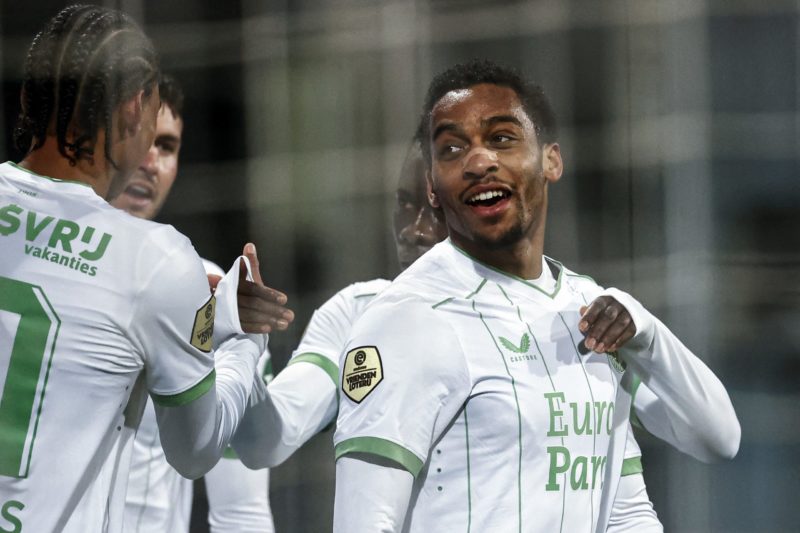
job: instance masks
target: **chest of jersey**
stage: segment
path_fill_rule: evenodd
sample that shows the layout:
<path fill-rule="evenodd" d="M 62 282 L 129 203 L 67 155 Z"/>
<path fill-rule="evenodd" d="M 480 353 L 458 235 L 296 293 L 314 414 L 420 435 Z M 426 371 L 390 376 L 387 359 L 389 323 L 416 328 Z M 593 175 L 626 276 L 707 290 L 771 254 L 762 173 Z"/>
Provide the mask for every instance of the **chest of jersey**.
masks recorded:
<path fill-rule="evenodd" d="M 453 301 L 446 311 L 459 315 L 455 321 L 473 385 L 461 412 L 438 442 L 431 455 L 427 478 L 436 480 L 435 493 L 444 492 L 448 486 L 469 496 L 472 520 L 488 520 L 477 530 L 567 531 L 588 529 L 594 518 L 602 484 L 611 431 L 616 391 L 622 374 L 616 370 L 608 356 L 594 353 L 580 354 L 578 346 L 583 337 L 577 327 L 582 298 L 565 290 L 553 298 L 535 293 L 530 296 L 509 293 L 489 284 L 470 300 Z"/>

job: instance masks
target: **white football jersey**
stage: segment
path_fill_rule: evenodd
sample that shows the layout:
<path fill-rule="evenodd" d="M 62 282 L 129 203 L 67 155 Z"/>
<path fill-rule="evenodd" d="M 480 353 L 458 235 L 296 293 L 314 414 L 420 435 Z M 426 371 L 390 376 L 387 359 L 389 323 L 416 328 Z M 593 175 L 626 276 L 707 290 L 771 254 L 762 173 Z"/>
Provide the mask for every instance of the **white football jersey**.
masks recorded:
<path fill-rule="evenodd" d="M 215 299 L 210 296 L 204 269 L 190 242 L 171 227 L 135 218 L 110 206 L 86 185 L 37 176 L 10 163 L 0 165 L 0 409 L 0 529 L 6 531 L 73 532 L 120 531 L 131 444 L 148 393 L 163 405 L 182 405 L 205 393 L 215 380 L 211 338 L 214 322 Z"/>
<path fill-rule="evenodd" d="M 338 387 L 339 359 L 354 323 L 374 297 L 389 285 L 389 280 L 379 279 L 354 283 L 339 291 L 314 312 L 299 344 L 288 364 L 307 362 L 318 366 L 331 376 L 334 386 Z"/>
<path fill-rule="evenodd" d="M 414 491 L 405 525 L 406 531 L 491 531 L 550 532 L 593 531 L 597 523 L 612 432 L 616 395 L 624 369 L 614 357 L 596 353 L 580 354 L 579 309 L 602 291 L 591 279 L 576 275 L 548 258 L 542 280 L 534 284 L 479 264 L 447 241 L 434 247 L 378 295 L 356 323 L 340 364 L 341 401 L 334 442 L 337 458 L 349 453 L 372 453 L 403 465 L 415 478 Z M 627 456 L 639 456 L 635 443 L 622 451 Z M 629 471 L 638 458 L 626 466 Z"/>

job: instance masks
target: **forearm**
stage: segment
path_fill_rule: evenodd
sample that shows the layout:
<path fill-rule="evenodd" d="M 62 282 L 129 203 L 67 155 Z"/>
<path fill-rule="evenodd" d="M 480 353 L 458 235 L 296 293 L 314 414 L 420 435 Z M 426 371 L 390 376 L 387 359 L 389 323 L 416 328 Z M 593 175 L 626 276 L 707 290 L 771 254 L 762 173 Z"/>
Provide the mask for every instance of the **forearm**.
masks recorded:
<path fill-rule="evenodd" d="M 340 458 L 336 464 L 336 488 L 334 514 L 334 533 L 396 533 L 402 530 L 413 487 L 413 477 L 408 471 L 389 464 L 387 460 L 363 456 L 348 455 Z"/>
<path fill-rule="evenodd" d="M 260 468 L 276 466 L 285 460 L 310 438 L 335 420 L 337 409 L 337 389 L 327 373 L 315 365 L 307 363 L 298 363 L 287 366 L 268 386 L 266 397 L 256 404 L 249 407 L 233 440 L 232 445 L 244 464 L 251 468 Z"/>
<path fill-rule="evenodd" d="M 634 406 L 638 417 L 646 429 L 689 455 L 706 462 L 732 458 L 738 450 L 741 433 L 740 425 L 725 387 L 709 368 L 687 348 L 681 342 L 671 331 L 627 294 L 614 290 L 613 294 L 631 313 L 637 328 L 637 333 L 631 341 L 620 349 L 620 354 L 642 381 L 642 385 L 636 395 Z"/>
<path fill-rule="evenodd" d="M 663 533 L 663 527 L 658 518 L 649 499 L 642 474 L 640 473 L 624 476 L 620 479 L 606 533 Z"/>
<path fill-rule="evenodd" d="M 256 363 L 262 347 L 247 336 L 243 335 L 225 342 L 215 354 L 215 383 L 206 393 L 182 405 L 174 406 L 155 405 L 162 445 L 168 462 L 183 476 L 192 479 L 200 477 L 213 467 L 222 455 L 244 413 L 252 386 Z"/>

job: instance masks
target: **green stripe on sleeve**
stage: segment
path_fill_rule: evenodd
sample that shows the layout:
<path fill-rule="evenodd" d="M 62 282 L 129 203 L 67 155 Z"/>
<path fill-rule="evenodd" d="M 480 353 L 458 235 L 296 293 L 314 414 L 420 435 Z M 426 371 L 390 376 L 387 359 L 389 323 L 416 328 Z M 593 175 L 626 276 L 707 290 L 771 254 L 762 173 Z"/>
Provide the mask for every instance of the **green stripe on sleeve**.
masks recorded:
<path fill-rule="evenodd" d="M 189 403 L 204 395 L 215 384 L 216 373 L 213 369 L 208 375 L 195 385 L 189 389 L 180 393 L 173 395 L 161 395 L 150 393 L 154 402 L 165 407 L 178 407 Z"/>
<path fill-rule="evenodd" d="M 621 476 L 626 476 L 630 475 L 643 473 L 643 468 L 641 460 L 641 456 L 637 456 L 624 459 L 623 462 Z"/>
<path fill-rule="evenodd" d="M 337 365 L 325 356 L 314 353 L 302 353 L 292 358 L 287 364 L 290 365 L 301 362 L 305 362 L 313 364 L 319 367 L 329 375 L 333 382 L 334 386 L 338 387 L 339 370 Z"/>
<path fill-rule="evenodd" d="M 403 447 L 390 441 L 381 438 L 371 437 L 355 437 L 341 442 L 335 446 L 335 458 L 338 459 L 343 456 L 350 453 L 367 453 L 379 456 L 394 461 L 406 469 L 416 478 L 423 466 L 423 461 L 418 458 L 415 454 Z"/>

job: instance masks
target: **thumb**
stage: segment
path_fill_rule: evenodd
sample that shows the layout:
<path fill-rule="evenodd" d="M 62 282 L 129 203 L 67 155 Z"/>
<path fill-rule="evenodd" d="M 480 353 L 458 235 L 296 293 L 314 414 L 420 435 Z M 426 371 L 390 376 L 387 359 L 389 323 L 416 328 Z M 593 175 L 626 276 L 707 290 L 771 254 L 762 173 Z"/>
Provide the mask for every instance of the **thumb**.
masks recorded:
<path fill-rule="evenodd" d="M 243 250 L 243 255 L 248 258 L 251 265 L 252 272 L 253 278 L 255 283 L 263 286 L 263 283 L 260 272 L 260 267 L 258 259 L 255 245 L 252 243 L 246 243 Z"/>
<path fill-rule="evenodd" d="M 588 307 L 584 305 L 580 307 L 579 312 L 580 315 L 583 316 L 588 308 Z"/>

